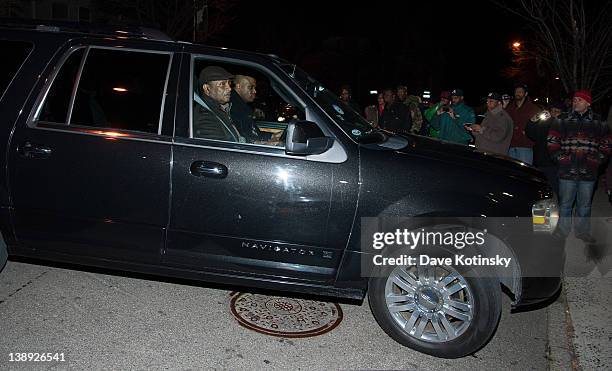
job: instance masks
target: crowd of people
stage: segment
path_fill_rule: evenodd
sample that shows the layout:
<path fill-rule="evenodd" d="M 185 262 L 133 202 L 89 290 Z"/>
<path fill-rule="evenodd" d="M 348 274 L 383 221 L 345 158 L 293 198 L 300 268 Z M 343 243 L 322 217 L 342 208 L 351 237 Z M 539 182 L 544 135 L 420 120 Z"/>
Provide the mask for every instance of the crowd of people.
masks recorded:
<path fill-rule="evenodd" d="M 558 198 L 560 219 L 556 233 L 565 238 L 572 229 L 572 215 L 575 204 L 576 220 L 574 230 L 576 237 L 588 243 L 595 242 L 590 232 L 590 221 L 592 198 L 597 180 L 606 164 L 605 183 L 609 197 L 612 203 L 612 163 L 609 159 L 612 152 L 612 107 L 608 114 L 607 123 L 591 109 L 592 98 L 589 90 L 579 90 L 573 93 L 571 105 L 553 104 L 548 107 L 540 107 L 531 100 L 527 86 L 519 85 L 514 88 L 514 98 L 491 91 L 486 98 L 486 111 L 480 120 L 473 109 L 465 103 L 463 90 L 441 91 L 438 101 L 425 105 L 418 96 L 410 95 L 406 86 L 401 85 L 394 89 L 385 89 L 378 95 L 376 104 L 367 107 L 363 114 L 372 125 L 394 133 L 423 135 L 454 143 L 474 146 L 481 151 L 510 157 L 539 168 L 547 178 Z M 254 119 L 257 113 L 249 106 L 255 100 L 257 81 L 252 76 L 231 74 L 220 66 L 209 66 L 202 70 L 198 78 L 200 94 L 194 103 L 193 136 L 235 142 L 279 145 L 282 141 L 280 132 L 273 134 L 261 132 Z M 359 108 L 352 98 L 350 86 L 342 86 L 339 96 L 341 100 L 358 112 Z"/>
<path fill-rule="evenodd" d="M 558 198 L 560 214 L 559 226 L 556 233 L 563 238 L 571 232 L 573 211 L 575 206 L 574 235 L 587 243 L 595 243 L 591 233 L 590 219 L 593 194 L 599 175 L 605 174 L 605 188 L 612 203 L 612 161 L 609 161 L 612 150 L 612 106 L 605 122 L 591 107 L 592 101 L 591 91 L 579 90 L 572 95 L 571 104 L 555 103 L 545 107 L 537 106 L 530 97 L 528 87 L 522 84 L 515 87 L 513 96 L 492 92 L 486 96 L 486 111 L 480 121 L 472 108 L 465 103 L 462 89 L 440 92 L 438 101 L 424 104 L 418 96 L 408 94 L 406 86 L 401 85 L 394 89 L 386 89 L 378 94 L 376 104 L 366 107 L 363 115 L 375 127 L 401 134 L 409 133 L 429 136 L 453 143 L 475 146 L 480 151 L 507 156 L 536 167 L 544 173 Z M 340 98 L 355 109 L 356 105 L 351 99 L 351 88 L 343 85 Z"/>

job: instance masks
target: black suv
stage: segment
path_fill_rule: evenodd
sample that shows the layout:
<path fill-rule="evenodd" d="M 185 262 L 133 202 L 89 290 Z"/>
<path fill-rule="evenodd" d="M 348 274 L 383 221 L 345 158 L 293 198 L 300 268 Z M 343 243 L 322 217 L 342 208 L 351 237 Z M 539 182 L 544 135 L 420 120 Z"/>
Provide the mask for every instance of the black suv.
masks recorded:
<path fill-rule="evenodd" d="M 388 334 L 406 346 L 440 357 L 459 357 L 472 353 L 488 342 L 500 319 L 502 286 L 508 290 L 515 308 L 547 300 L 559 290 L 563 253 L 553 237 L 556 209 L 550 189 L 538 171 L 519 162 L 476 152 L 472 149 L 417 136 L 397 136 L 371 127 L 361 116 L 294 64 L 273 56 L 153 38 L 124 29 L 70 29 L 46 25 L 1 24 L 2 72 L 0 83 L 0 179 L 0 266 L 4 266 L 6 255 L 35 258 L 236 285 L 363 300 L 366 294 L 377 321 Z M 513 259 L 508 271 L 494 266 L 441 264 L 432 270 L 421 263 L 384 266 L 369 264 L 402 252 L 388 249 L 380 256 L 368 241 L 374 229 L 414 231 L 429 228 L 448 231 L 482 230 L 477 223 L 501 217 L 519 220 L 511 229 L 506 222 L 489 227 L 486 243 L 476 249 L 479 257 L 507 256 Z M 210 66 L 220 67 L 234 75 L 249 76 L 257 82 L 257 97 L 250 105 L 259 140 L 246 140 L 238 135 L 229 140 L 207 137 L 206 130 L 193 130 L 195 113 L 208 113 L 208 125 L 228 125 L 203 99 L 199 71 Z M 543 262 L 554 274 L 539 278 L 529 272 Z M 428 255 L 451 256 L 452 252 L 444 247 L 428 246 Z M 409 254 L 423 253 L 423 249 L 409 249 Z"/>

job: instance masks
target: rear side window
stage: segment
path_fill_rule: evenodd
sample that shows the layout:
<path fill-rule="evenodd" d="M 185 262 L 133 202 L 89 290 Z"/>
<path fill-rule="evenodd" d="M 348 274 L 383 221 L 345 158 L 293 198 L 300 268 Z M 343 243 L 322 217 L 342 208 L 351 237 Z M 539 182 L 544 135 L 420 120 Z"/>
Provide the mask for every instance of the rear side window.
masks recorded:
<path fill-rule="evenodd" d="M 86 126 L 100 128 L 107 128 L 154 133 L 158 132 L 164 92 L 170 59 L 170 55 L 153 53 L 91 48 L 87 56 L 78 86 L 70 121 L 70 125 Z"/>
<path fill-rule="evenodd" d="M 31 43 L 5 40 L 0 40 L 0 50 L 2 50 L 2 58 L 0 58 L 0 66 L 2 73 L 0 73 L 0 97 L 2 97 L 12 80 L 34 46 Z"/>
<path fill-rule="evenodd" d="M 71 95 L 72 95 L 77 76 L 77 73 L 84 53 L 84 49 L 79 49 L 71 54 L 59 71 L 47 96 L 39 117 L 40 121 L 60 123 L 67 123 L 67 118 Z"/>

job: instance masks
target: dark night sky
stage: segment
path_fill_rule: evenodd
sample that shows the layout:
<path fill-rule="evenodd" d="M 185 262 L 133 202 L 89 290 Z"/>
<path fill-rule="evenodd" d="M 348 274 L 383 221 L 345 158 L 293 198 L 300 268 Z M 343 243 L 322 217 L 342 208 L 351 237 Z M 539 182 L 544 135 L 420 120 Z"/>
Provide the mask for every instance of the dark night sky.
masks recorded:
<path fill-rule="evenodd" d="M 362 104 L 369 100 L 368 91 L 402 83 L 408 85 L 410 93 L 421 93 L 423 89 L 431 89 L 435 95 L 442 89 L 464 88 L 468 102 L 475 104 L 490 90 L 510 92 L 513 82 L 502 77 L 502 69 L 511 65 L 510 43 L 515 38 L 526 37 L 524 23 L 486 0 L 471 1 L 377 2 L 360 3 L 345 1 L 326 1 L 313 0 L 302 2 L 282 2 L 248 1 L 236 6 L 236 20 L 210 44 L 276 54 L 300 65 L 317 78 L 334 89 L 346 82 L 353 86 L 354 94 Z"/>

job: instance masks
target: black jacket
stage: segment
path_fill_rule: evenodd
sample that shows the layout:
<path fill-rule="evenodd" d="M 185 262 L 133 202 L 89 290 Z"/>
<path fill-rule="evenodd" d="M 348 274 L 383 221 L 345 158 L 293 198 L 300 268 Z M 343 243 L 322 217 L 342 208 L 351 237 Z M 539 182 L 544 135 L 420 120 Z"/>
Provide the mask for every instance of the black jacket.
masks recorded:
<path fill-rule="evenodd" d="M 410 112 L 407 106 L 399 102 L 395 102 L 386 106 L 382 114 L 379 119 L 379 126 L 383 129 L 398 133 L 409 133 L 412 126 L 412 121 Z"/>
<path fill-rule="evenodd" d="M 249 105 L 232 89 L 230 101 L 231 105 L 230 114 L 231 118 L 241 135 L 246 138 L 246 141 L 250 143 L 260 140 L 270 140 L 271 134 L 260 131 L 253 117 L 253 111 Z"/>
<path fill-rule="evenodd" d="M 556 163 L 551 158 L 548 149 L 547 136 L 548 138 L 549 129 L 551 124 L 554 119 L 552 117 L 547 120 L 533 122 L 529 120 L 526 125 L 525 130 L 526 136 L 534 142 L 533 153 L 533 162 L 536 167 L 547 167 L 556 166 Z"/>
<path fill-rule="evenodd" d="M 244 140 L 240 135 L 230 116 L 216 102 L 204 95 L 201 98 L 206 107 L 196 101 L 193 105 L 193 138 L 203 138 L 227 141 L 236 142 L 243 142 Z"/>

